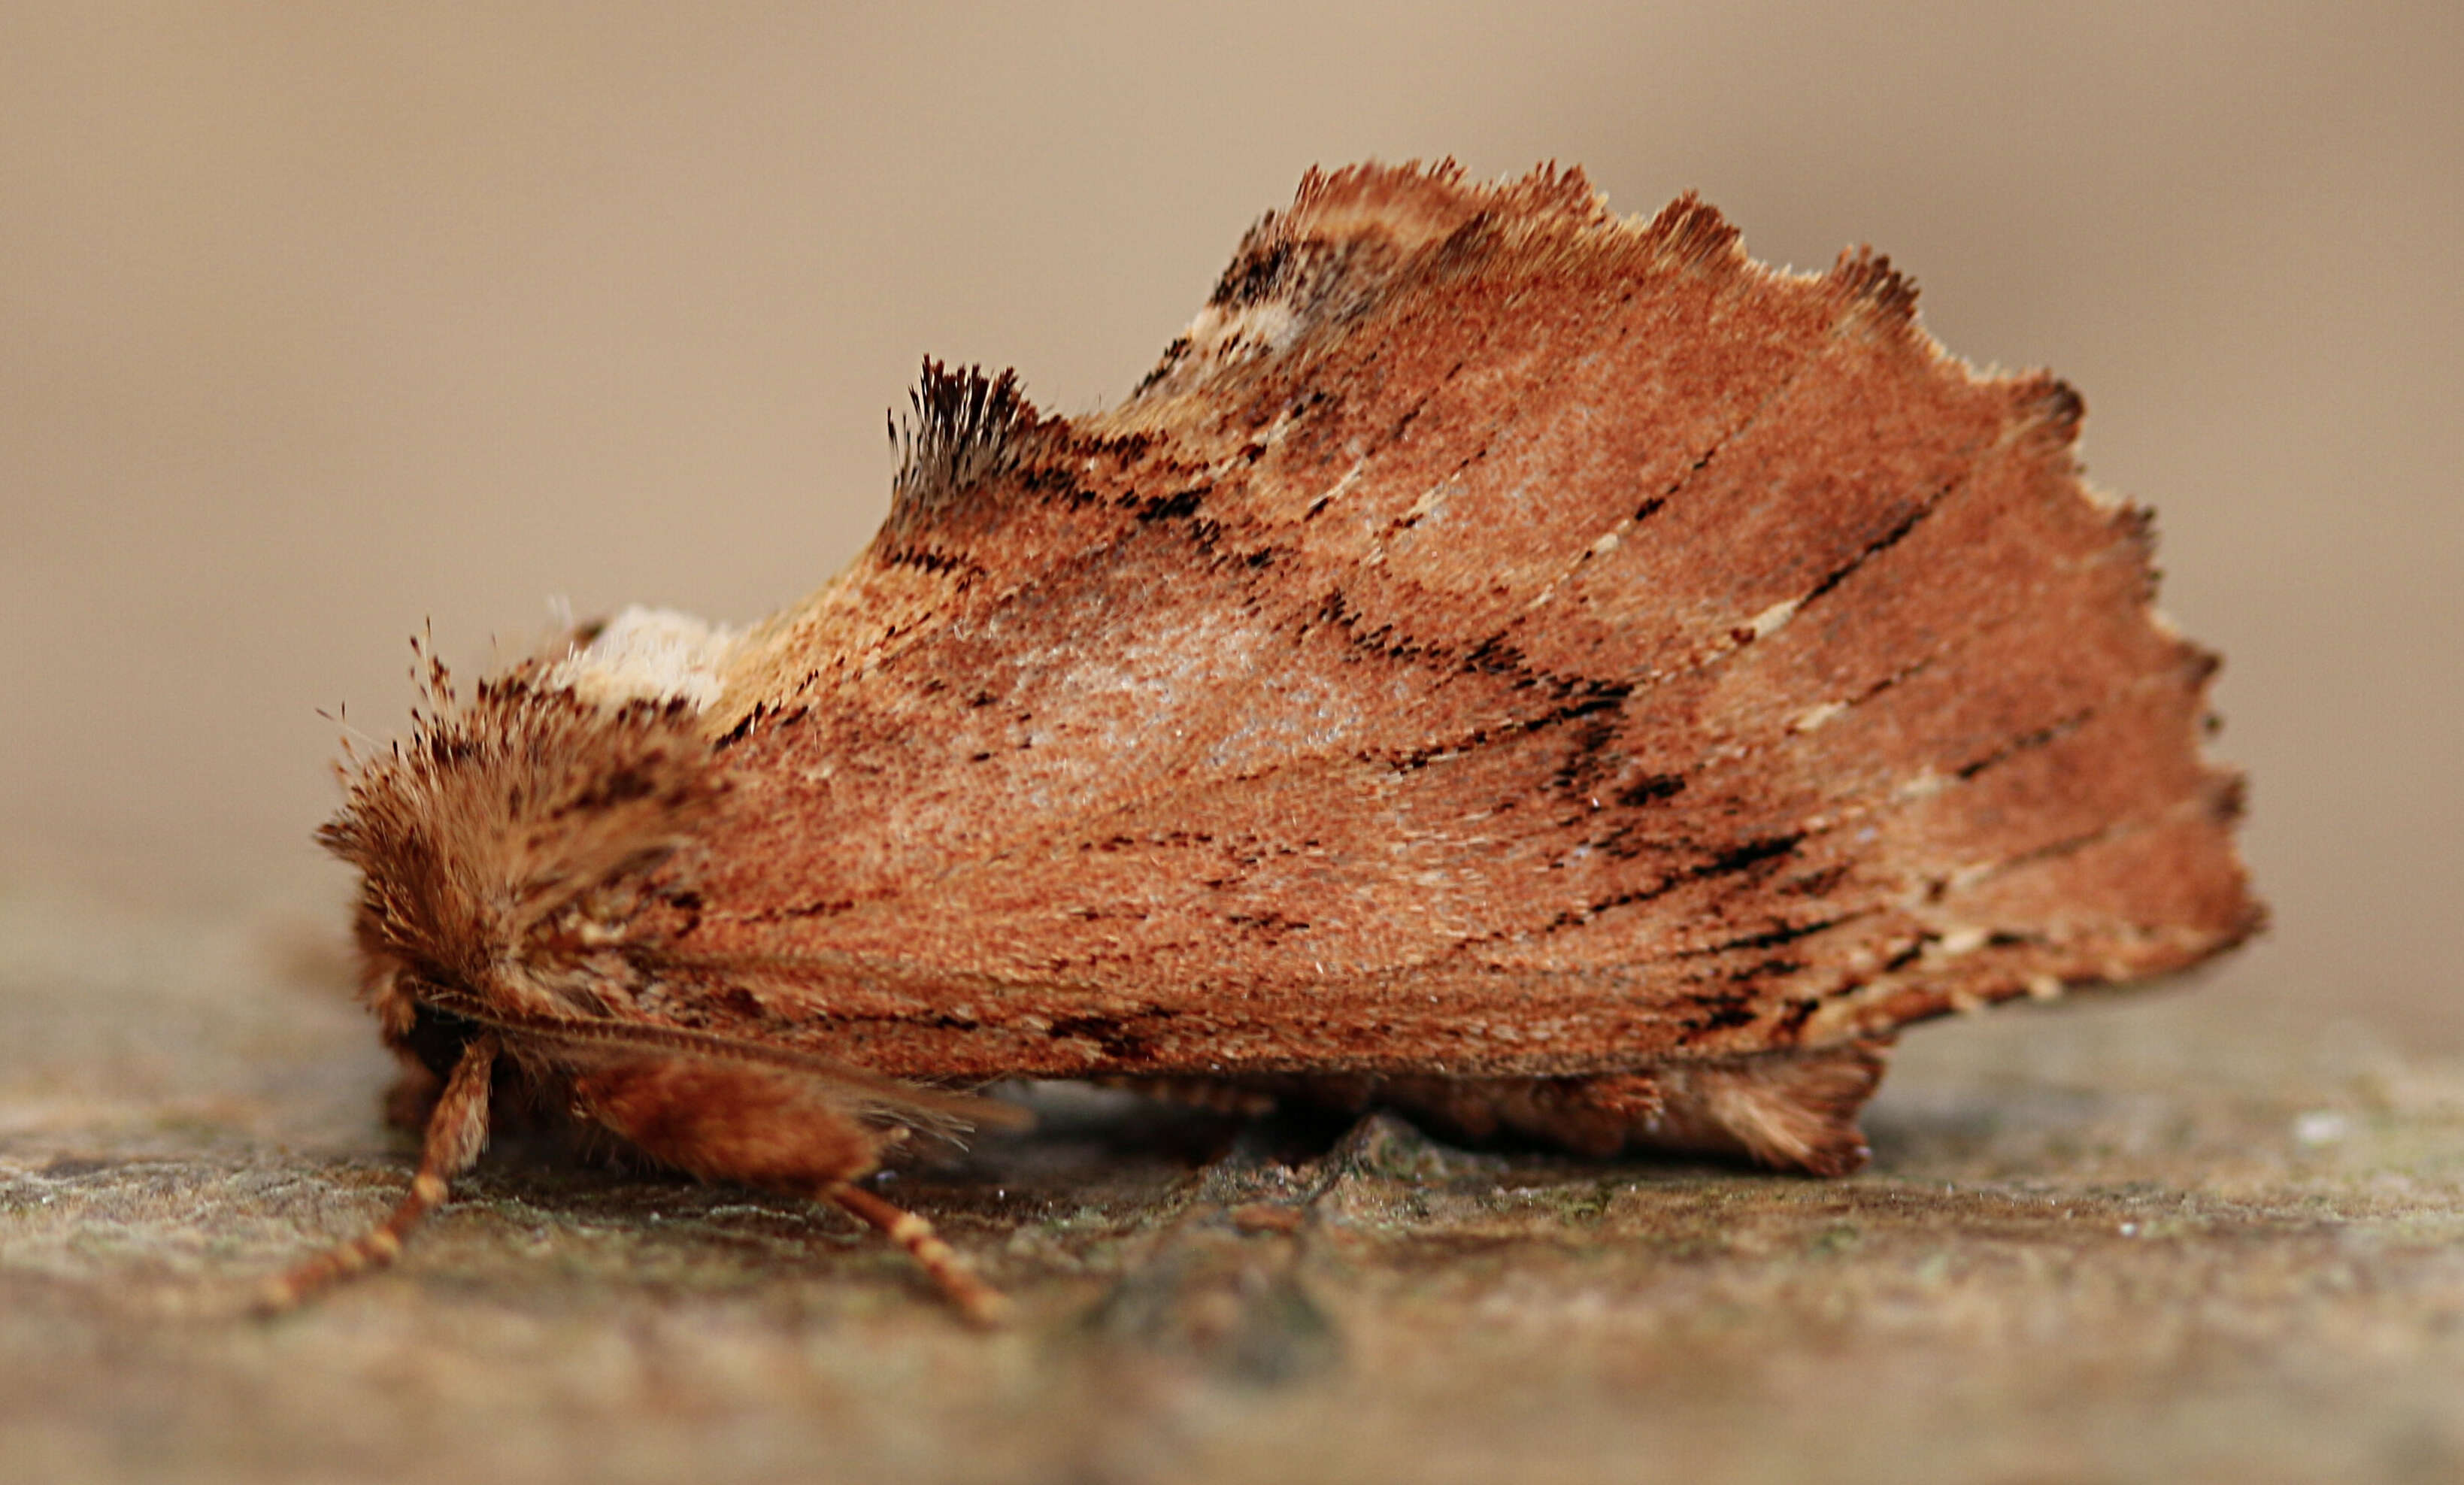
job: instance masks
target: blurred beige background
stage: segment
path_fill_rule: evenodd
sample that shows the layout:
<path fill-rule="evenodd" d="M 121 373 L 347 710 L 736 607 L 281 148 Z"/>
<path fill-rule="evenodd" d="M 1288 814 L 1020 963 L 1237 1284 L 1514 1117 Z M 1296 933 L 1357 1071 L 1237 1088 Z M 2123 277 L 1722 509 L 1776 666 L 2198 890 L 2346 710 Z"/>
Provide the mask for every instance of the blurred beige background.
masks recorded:
<path fill-rule="evenodd" d="M 2248 847 L 2278 927 L 2206 989 L 2297 1024 L 2355 1018 L 2420 1045 L 2464 1046 L 2459 618 L 2464 616 L 2464 417 L 2457 416 L 2464 243 L 2464 28 L 2453 4 L 1704 5 L 1040 6 L 1035 8 L 163 6 L 0 4 L 0 889 L 318 921 L 344 885 L 306 840 L 332 801 L 333 708 L 383 734 L 407 706 L 405 636 L 430 620 L 449 658 L 535 633 L 558 595 L 586 613 L 641 598 L 744 621 L 813 586 L 854 549 L 884 509 L 891 460 L 881 425 L 924 354 L 1019 366 L 1045 405 L 1081 409 L 1122 395 L 1200 299 L 1243 228 L 1313 163 L 1454 154 L 1482 176 L 1574 160 L 1627 211 L 1696 186 L 1741 223 L 1758 257 L 1811 267 L 1869 240 L 1919 276 L 1928 325 L 1971 360 L 2056 367 L 2085 391 L 2092 474 L 2162 511 L 2168 610 L 2227 656 L 2224 748 L 2256 781 Z"/>

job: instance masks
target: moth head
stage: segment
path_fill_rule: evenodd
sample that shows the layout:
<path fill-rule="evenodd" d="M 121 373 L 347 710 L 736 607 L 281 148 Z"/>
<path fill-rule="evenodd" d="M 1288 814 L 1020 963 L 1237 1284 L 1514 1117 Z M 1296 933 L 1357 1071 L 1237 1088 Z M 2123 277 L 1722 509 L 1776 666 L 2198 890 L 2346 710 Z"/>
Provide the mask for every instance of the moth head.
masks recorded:
<path fill-rule="evenodd" d="M 363 994 L 393 1038 L 407 1035 L 418 1005 L 447 999 L 535 1014 L 583 1009 L 594 962 L 620 947 L 647 871 L 671 855 L 710 814 L 724 788 L 689 695 L 627 695 L 605 685 L 586 688 L 556 665 L 532 662 L 482 682 L 465 701 L 440 665 L 429 660 L 410 735 L 380 753 L 345 753 L 343 807 L 318 833 L 319 841 L 363 873 L 355 931 L 363 955 Z"/>

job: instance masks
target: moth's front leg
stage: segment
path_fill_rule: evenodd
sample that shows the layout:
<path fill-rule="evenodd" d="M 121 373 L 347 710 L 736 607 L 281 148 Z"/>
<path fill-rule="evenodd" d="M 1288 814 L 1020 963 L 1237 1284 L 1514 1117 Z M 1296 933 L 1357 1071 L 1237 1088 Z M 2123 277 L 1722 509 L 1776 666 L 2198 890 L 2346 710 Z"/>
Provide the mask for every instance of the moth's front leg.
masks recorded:
<path fill-rule="evenodd" d="M 640 1058 L 573 1071 L 570 1083 L 579 1112 L 624 1137 L 655 1160 L 709 1180 L 727 1181 L 832 1203 L 902 1246 L 971 1321 L 995 1323 L 1007 1306 L 1002 1296 L 979 1278 L 920 1215 L 903 1211 L 852 1184 L 877 1168 L 887 1134 L 865 1124 L 826 1083 L 794 1073 L 701 1058 Z"/>
<path fill-rule="evenodd" d="M 500 1050 L 497 1036 L 486 1033 L 466 1043 L 451 1075 L 427 1114 L 421 1160 L 407 1194 L 385 1220 L 361 1236 L 318 1255 L 267 1283 L 257 1300 L 257 1309 L 269 1314 L 291 1309 L 307 1297 L 340 1279 L 387 1265 L 397 1259 L 409 1234 L 446 1200 L 453 1179 L 471 1168 L 486 1147 L 490 1125 L 491 1081 Z"/>

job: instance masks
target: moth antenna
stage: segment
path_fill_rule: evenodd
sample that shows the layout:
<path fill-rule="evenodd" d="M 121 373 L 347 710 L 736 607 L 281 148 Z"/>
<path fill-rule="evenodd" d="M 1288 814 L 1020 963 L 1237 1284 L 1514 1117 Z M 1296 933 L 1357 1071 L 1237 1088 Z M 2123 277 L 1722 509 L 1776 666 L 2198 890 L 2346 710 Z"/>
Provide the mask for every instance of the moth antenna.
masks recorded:
<path fill-rule="evenodd" d="M 420 997 L 443 1011 L 497 1030 L 529 1038 L 570 1045 L 650 1051 L 770 1067 L 804 1074 L 847 1088 L 889 1111 L 923 1125 L 947 1139 L 952 1125 L 1018 1129 L 1032 1125 L 1032 1116 L 1023 1109 L 976 1095 L 951 1092 L 911 1084 L 819 1054 L 683 1028 L 607 1021 L 588 1021 L 506 1011 L 463 994 L 428 989 Z"/>
<path fill-rule="evenodd" d="M 826 1199 L 872 1228 L 905 1251 L 971 1322 L 987 1327 L 1003 1323 L 1011 1306 L 1006 1297 L 978 1277 L 962 1256 L 941 1240 L 927 1218 L 892 1205 L 866 1189 L 841 1184 L 822 1193 Z"/>
<path fill-rule="evenodd" d="M 464 1051 L 429 1120 L 424 1138 L 421 1162 L 406 1197 L 382 1223 L 357 1238 L 329 1249 L 267 1282 L 254 1306 L 259 1314 L 275 1315 L 295 1307 L 307 1298 L 340 1279 L 389 1265 L 399 1256 L 408 1233 L 448 1199 L 451 1179 L 468 1170 L 485 1147 L 488 1134 L 491 1078 L 500 1043 L 493 1033 L 473 1038 Z"/>

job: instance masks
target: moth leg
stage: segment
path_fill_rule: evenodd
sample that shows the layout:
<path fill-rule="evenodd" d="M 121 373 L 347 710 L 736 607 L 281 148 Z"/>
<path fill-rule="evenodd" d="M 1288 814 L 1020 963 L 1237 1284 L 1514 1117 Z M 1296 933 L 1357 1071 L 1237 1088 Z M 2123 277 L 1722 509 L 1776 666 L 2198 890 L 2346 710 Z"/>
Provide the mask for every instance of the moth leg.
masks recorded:
<path fill-rule="evenodd" d="M 963 1258 L 937 1236 L 929 1221 L 919 1214 L 897 1208 L 868 1190 L 843 1184 L 825 1192 L 828 1200 L 873 1228 L 906 1251 L 969 1321 L 981 1325 L 998 1325 L 1007 1317 L 1008 1299 L 974 1274 Z"/>
<path fill-rule="evenodd" d="M 693 1057 L 637 1059 L 574 1071 L 571 1085 L 579 1110 L 631 1142 L 653 1159 L 709 1180 L 733 1182 L 835 1205 L 899 1244 L 968 1320 L 987 1323 L 997 1320 L 1006 1300 L 978 1278 L 922 1217 L 901 1210 L 852 1184 L 877 1168 L 883 1145 L 905 1130 L 869 1127 L 829 1085 L 807 1075 Z"/>
<path fill-rule="evenodd" d="M 330 1249 L 266 1282 L 255 1307 L 265 1315 L 290 1309 L 320 1289 L 346 1277 L 391 1264 L 399 1256 L 408 1233 L 448 1199 L 451 1180 L 469 1169 L 485 1148 L 488 1135 L 491 1078 L 499 1048 L 495 1035 L 481 1035 L 466 1046 L 428 1121 L 419 1167 L 407 1195 L 388 1217 L 366 1234 Z"/>

